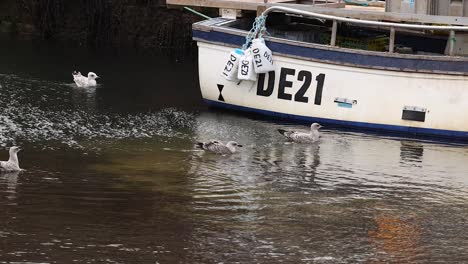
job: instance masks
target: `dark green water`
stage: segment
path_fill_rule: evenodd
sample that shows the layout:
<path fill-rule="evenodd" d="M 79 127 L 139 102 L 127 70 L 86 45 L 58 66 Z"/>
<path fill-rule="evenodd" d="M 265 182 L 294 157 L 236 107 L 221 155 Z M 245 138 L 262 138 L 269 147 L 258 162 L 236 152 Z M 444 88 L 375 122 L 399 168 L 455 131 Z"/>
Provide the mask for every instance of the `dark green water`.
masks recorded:
<path fill-rule="evenodd" d="M 195 60 L 174 61 L 161 55 L 147 56 L 106 51 L 94 52 L 26 41 L 14 41 L 2 38 L 0 44 L 0 160 L 7 160 L 7 148 L 12 145 L 21 145 L 20 164 L 26 171 L 14 174 L 0 174 L 0 263 L 362 263 L 468 263 L 468 147 L 324 129 L 321 141 L 314 145 L 286 144 L 276 128 L 307 129 L 299 124 L 284 124 L 206 109 L 199 94 Z M 193 149 L 194 141 L 214 139 L 236 140 L 245 146 L 240 153 L 230 156 L 209 155 Z M 75 69 L 84 72 L 93 71 L 102 77 L 97 88 L 88 90 L 75 88 L 70 73 Z"/>

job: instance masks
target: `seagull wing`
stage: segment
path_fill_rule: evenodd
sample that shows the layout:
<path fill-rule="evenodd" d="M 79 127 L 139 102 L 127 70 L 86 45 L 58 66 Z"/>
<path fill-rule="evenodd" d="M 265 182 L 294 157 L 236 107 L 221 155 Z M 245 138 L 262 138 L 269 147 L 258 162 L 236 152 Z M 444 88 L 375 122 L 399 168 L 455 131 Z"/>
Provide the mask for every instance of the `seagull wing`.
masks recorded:
<path fill-rule="evenodd" d="M 74 71 L 72 74 L 74 76 L 82 76 L 81 72 Z"/>
<path fill-rule="evenodd" d="M 13 166 L 10 162 L 6 161 L 0 161 L 0 171 L 13 171 L 17 170 L 14 165 Z"/>
<path fill-rule="evenodd" d="M 290 136 L 291 138 L 291 134 L 296 133 L 293 131 L 289 131 L 281 129 L 278 129 L 278 132 L 284 136 L 289 139 L 291 139 Z"/>
<path fill-rule="evenodd" d="M 293 132 L 289 137 L 290 139 L 296 142 L 302 143 L 306 143 L 315 141 L 313 137 L 310 133 L 297 132 Z"/>
<path fill-rule="evenodd" d="M 281 129 L 278 129 L 279 133 L 286 137 L 288 139 L 295 142 L 302 143 L 309 143 L 314 142 L 318 140 L 318 132 L 314 134 L 301 132 L 293 131 L 289 131 Z"/>
<path fill-rule="evenodd" d="M 73 75 L 74 81 L 78 87 L 86 87 L 88 84 L 88 78 L 81 75 L 81 73 L 77 73 L 76 75 Z"/>
<path fill-rule="evenodd" d="M 214 140 L 209 142 L 204 145 L 204 149 L 214 153 L 224 154 L 231 153 L 231 151 L 222 143 L 218 141 Z"/>

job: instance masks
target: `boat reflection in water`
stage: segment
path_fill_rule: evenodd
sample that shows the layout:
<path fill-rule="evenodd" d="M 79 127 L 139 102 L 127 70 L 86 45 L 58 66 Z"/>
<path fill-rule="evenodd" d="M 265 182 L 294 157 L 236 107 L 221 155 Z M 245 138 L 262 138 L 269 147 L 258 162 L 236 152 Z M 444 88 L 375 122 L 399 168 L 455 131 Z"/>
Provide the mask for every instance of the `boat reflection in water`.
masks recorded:
<path fill-rule="evenodd" d="M 246 248 L 250 248 L 248 257 L 256 259 L 269 254 L 295 259 L 293 252 L 301 252 L 302 261 L 384 261 L 395 259 L 405 262 L 424 260 L 436 253 L 432 250 L 427 251 L 428 244 L 453 243 L 449 235 L 434 243 L 433 227 L 427 226 L 428 222 L 436 222 L 444 226 L 455 219 L 446 218 L 445 205 L 459 204 L 463 209 L 468 198 L 468 182 L 459 166 L 467 155 L 465 148 L 461 147 L 414 141 L 402 138 L 388 138 L 344 131 L 324 130 L 320 141 L 316 144 L 288 144 L 276 129 L 283 127 L 306 130 L 307 126 L 276 124 L 220 113 L 205 112 L 198 115 L 193 140 L 235 140 L 246 146 L 237 154 L 224 156 L 195 151 L 189 157 L 189 184 L 193 197 L 194 213 L 213 236 L 206 237 L 207 242 L 226 246 L 235 240 L 239 243 L 231 247 L 230 255 L 235 261 L 244 258 Z M 205 236 L 207 231 L 199 233 L 196 229 L 193 234 L 198 240 Z M 461 212 L 457 206 L 446 209 L 457 215 Z M 452 232 L 453 240 L 458 242 L 461 237 Z"/>
<path fill-rule="evenodd" d="M 400 153 L 401 161 L 402 164 L 409 163 L 415 165 L 418 163 L 422 163 L 423 156 L 424 152 L 424 147 L 421 143 L 408 141 L 401 141 Z"/>

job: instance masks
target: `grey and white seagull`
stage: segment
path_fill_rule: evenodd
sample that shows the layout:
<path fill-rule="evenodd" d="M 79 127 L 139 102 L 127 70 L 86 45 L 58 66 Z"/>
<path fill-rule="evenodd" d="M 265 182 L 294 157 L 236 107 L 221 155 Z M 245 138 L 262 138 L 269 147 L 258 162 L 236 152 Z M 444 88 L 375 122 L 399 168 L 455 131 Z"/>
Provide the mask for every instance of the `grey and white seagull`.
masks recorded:
<path fill-rule="evenodd" d="M 19 164 L 17 153 L 21 150 L 19 147 L 15 146 L 9 148 L 9 160 L 7 161 L 0 161 L 0 172 L 4 172 L 21 171 Z"/>
<path fill-rule="evenodd" d="M 217 140 L 211 140 L 213 141 L 205 142 L 197 142 L 196 147 L 197 147 L 206 151 L 219 154 L 232 154 L 236 152 L 237 151 L 236 147 L 241 147 L 243 146 L 234 141 L 229 141 L 226 145 L 221 142 Z"/>
<path fill-rule="evenodd" d="M 72 74 L 75 84 L 79 87 L 90 87 L 95 86 L 97 85 L 96 80 L 98 78 L 100 78 L 93 72 L 89 72 L 86 78 L 85 76 L 84 76 L 79 72 L 74 71 Z"/>
<path fill-rule="evenodd" d="M 301 143 L 311 143 L 315 142 L 319 140 L 320 134 L 318 130 L 322 127 L 321 125 L 317 123 L 313 123 L 310 128 L 310 132 L 305 132 L 289 131 L 281 129 L 278 129 L 279 133 L 286 137 L 288 139 L 294 142 Z"/>

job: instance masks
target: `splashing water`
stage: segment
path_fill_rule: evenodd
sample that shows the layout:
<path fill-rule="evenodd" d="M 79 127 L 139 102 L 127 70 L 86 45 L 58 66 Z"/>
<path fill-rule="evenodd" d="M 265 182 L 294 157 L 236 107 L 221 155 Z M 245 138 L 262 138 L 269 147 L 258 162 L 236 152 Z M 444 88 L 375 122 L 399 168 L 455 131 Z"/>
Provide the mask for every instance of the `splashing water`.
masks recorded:
<path fill-rule="evenodd" d="M 62 143 L 70 146 L 81 147 L 80 141 L 94 141 L 102 139 L 147 138 L 156 136 L 175 137 L 186 137 L 180 130 L 184 128 L 192 128 L 195 121 L 193 114 L 178 110 L 174 108 L 167 108 L 157 112 L 153 112 L 134 114 L 122 114 L 100 113 L 96 111 L 95 90 L 88 91 L 79 89 L 67 84 L 60 84 L 34 80 L 23 79 L 10 75 L 0 75 L 0 105 L 0 146 L 14 144 L 18 141 L 28 141 L 32 142 L 51 141 Z"/>

